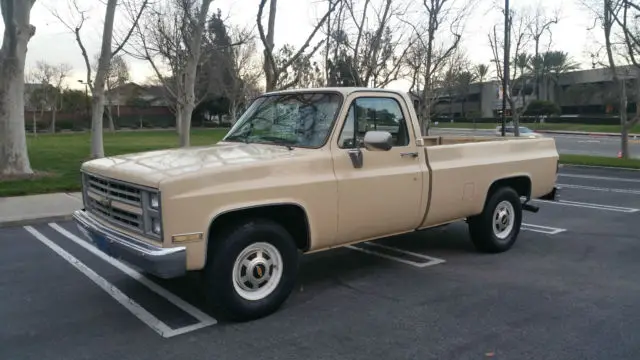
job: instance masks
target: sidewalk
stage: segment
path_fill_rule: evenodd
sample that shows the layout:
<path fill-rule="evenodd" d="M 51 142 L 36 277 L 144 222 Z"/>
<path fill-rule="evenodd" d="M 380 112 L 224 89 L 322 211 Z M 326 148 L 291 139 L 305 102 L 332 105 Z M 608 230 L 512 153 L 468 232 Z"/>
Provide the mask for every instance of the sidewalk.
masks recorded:
<path fill-rule="evenodd" d="M 14 226 L 22 226 L 32 224 L 69 220 L 73 212 L 83 207 L 81 193 L 54 193 L 49 194 L 9 197 L 0 198 L 0 228 Z"/>

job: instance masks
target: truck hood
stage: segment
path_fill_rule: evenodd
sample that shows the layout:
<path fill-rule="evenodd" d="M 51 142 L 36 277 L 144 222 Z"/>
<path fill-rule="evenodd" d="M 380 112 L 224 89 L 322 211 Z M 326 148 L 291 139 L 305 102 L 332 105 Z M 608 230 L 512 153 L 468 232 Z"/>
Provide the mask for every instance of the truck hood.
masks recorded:
<path fill-rule="evenodd" d="M 232 166 L 238 166 L 278 159 L 295 158 L 307 155 L 314 150 L 297 148 L 290 150 L 284 146 L 222 142 L 215 145 L 210 146 L 168 149 L 107 157 L 89 161 L 83 164 L 82 169 L 87 172 L 111 178 L 151 187 L 158 187 L 161 181 L 201 171 Z"/>

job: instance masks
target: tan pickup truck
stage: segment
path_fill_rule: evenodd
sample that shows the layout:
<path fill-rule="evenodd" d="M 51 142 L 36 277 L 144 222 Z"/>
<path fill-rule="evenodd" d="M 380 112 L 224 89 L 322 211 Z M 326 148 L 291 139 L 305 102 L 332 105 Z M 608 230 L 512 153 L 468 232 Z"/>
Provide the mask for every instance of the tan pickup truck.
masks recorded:
<path fill-rule="evenodd" d="M 471 241 L 483 252 L 501 252 L 511 248 L 519 234 L 523 210 L 539 210 L 527 202 L 533 198 L 555 199 L 558 158 L 554 138 L 526 138 L 421 136 L 417 117 L 408 95 L 398 91 L 358 88 L 293 89 L 259 96 L 220 142 L 208 146 L 172 149 L 109 157 L 88 161 L 82 165 L 84 209 L 73 214 L 78 226 L 99 249 L 162 279 L 183 276 L 189 271 L 201 271 L 208 303 L 222 315 L 237 320 L 255 319 L 273 313 L 288 297 L 296 281 L 300 255 L 465 220 L 468 224 Z"/>

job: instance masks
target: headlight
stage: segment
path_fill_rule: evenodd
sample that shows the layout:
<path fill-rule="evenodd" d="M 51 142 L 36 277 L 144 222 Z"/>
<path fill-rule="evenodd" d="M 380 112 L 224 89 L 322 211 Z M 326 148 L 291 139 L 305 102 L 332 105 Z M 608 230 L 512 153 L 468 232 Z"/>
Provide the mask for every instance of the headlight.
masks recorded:
<path fill-rule="evenodd" d="M 159 207 L 159 195 L 157 194 L 151 194 L 150 197 L 150 207 L 153 209 L 158 209 Z"/>
<path fill-rule="evenodd" d="M 151 226 L 152 232 L 158 235 L 160 235 L 162 231 L 162 227 L 160 219 L 154 218 L 152 218 L 152 222 Z"/>

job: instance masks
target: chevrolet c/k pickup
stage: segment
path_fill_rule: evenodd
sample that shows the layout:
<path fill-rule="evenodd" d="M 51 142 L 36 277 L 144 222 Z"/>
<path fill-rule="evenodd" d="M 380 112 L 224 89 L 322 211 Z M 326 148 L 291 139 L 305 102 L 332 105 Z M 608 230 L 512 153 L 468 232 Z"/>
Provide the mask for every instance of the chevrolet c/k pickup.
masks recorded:
<path fill-rule="evenodd" d="M 254 319 L 273 313 L 286 301 L 295 285 L 300 255 L 466 220 L 471 241 L 479 251 L 498 253 L 511 248 L 519 234 L 523 210 L 538 211 L 528 201 L 535 198 L 555 199 L 559 155 L 553 138 L 422 136 L 416 112 L 408 95 L 399 91 L 362 88 L 319 88 L 269 92 L 256 98 L 222 140 L 207 146 L 179 148 L 108 157 L 88 161 L 81 165 L 84 208 L 73 215 L 78 227 L 99 250 L 160 278 L 176 278 L 192 271 L 200 272 L 208 304 L 221 315 L 240 321 Z"/>

